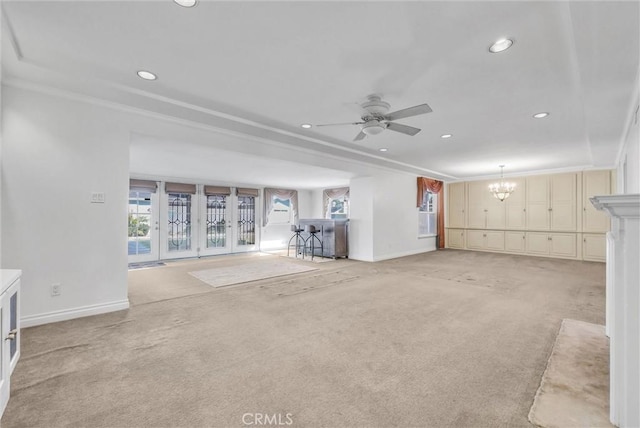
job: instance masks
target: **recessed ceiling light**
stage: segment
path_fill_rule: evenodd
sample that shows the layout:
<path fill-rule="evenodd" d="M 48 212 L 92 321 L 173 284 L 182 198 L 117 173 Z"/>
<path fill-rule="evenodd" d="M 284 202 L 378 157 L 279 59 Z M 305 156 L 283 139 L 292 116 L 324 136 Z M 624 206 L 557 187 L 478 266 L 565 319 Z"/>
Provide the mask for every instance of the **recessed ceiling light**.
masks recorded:
<path fill-rule="evenodd" d="M 141 78 L 147 80 L 156 80 L 157 78 L 157 76 L 155 74 L 148 71 L 141 70 L 137 72 L 137 75 Z"/>
<path fill-rule="evenodd" d="M 386 152 L 389 150 L 386 148 L 380 148 L 379 151 L 382 152 Z"/>
<path fill-rule="evenodd" d="M 504 38 L 499 40 L 494 43 L 489 47 L 489 51 L 493 53 L 498 53 L 506 50 L 511 47 L 513 43 L 514 43 L 512 39 Z"/>
<path fill-rule="evenodd" d="M 440 136 L 442 137 L 441 138 L 445 139 L 453 137 L 452 136 L 452 134 L 444 134 Z"/>
<path fill-rule="evenodd" d="M 541 112 L 533 115 L 534 118 L 538 119 L 547 117 L 550 114 L 547 112 Z"/>
<path fill-rule="evenodd" d="M 174 0 L 175 3 L 183 7 L 189 8 L 193 7 L 197 5 L 197 0 Z"/>
<path fill-rule="evenodd" d="M 304 123 L 300 125 L 302 128 L 309 129 L 313 126 L 312 125 L 307 123 Z"/>

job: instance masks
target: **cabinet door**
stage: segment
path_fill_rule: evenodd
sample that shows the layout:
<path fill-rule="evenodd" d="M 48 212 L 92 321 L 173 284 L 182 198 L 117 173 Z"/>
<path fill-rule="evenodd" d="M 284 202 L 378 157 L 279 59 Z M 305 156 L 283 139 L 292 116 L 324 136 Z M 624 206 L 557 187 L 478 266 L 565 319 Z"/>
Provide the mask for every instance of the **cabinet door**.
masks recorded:
<path fill-rule="evenodd" d="M 449 248 L 464 249 L 464 229 L 448 229 L 448 238 L 447 242 Z"/>
<path fill-rule="evenodd" d="M 481 230 L 467 230 L 467 249 L 477 249 L 481 250 L 485 249 L 485 231 Z"/>
<path fill-rule="evenodd" d="M 562 231 L 577 231 L 576 213 L 577 201 L 577 173 L 568 173 L 566 174 L 558 174 L 550 176 L 551 190 L 551 230 Z"/>
<path fill-rule="evenodd" d="M 489 229 L 505 229 L 505 202 L 498 199 L 493 196 L 489 191 L 488 186 L 485 189 L 485 199 L 486 219 L 486 227 Z"/>
<path fill-rule="evenodd" d="M 509 181 L 515 184 L 515 191 L 511 194 L 509 198 L 504 201 L 505 207 L 505 229 L 526 229 L 526 188 L 524 179 L 509 179 Z"/>
<path fill-rule="evenodd" d="M 528 230 L 549 230 L 549 199 L 548 176 L 535 176 L 526 178 L 526 222 Z"/>
<path fill-rule="evenodd" d="M 548 233 L 534 232 L 527 232 L 525 242 L 526 240 L 526 252 L 531 254 L 548 255 L 549 251 L 550 242 Z"/>
<path fill-rule="evenodd" d="M 465 189 L 464 182 L 452 183 L 448 185 L 448 222 L 447 226 L 453 228 L 465 228 Z"/>
<path fill-rule="evenodd" d="M 595 209 L 589 200 L 590 197 L 601 195 L 607 195 L 611 194 L 611 175 L 608 169 L 603 171 L 587 171 L 583 173 L 583 232 L 607 232 L 610 228 L 610 221 L 608 216 L 603 212 Z"/>
<path fill-rule="evenodd" d="M 525 236 L 526 236 L 524 232 L 520 232 L 506 231 L 505 234 L 505 249 L 507 252 L 522 253 L 525 251 L 525 245 L 526 241 Z"/>
<path fill-rule="evenodd" d="M 550 237 L 550 255 L 554 256 L 575 258 L 577 255 L 577 235 L 573 233 L 568 233 L 564 234 L 560 233 L 554 233 L 549 235 Z"/>
<path fill-rule="evenodd" d="M 486 197 L 486 193 L 489 193 L 487 185 L 485 182 L 468 182 L 468 228 L 486 228 L 486 209 L 485 205 Z"/>
<path fill-rule="evenodd" d="M 606 262 L 606 235 L 602 234 L 583 234 L 583 260 L 593 261 Z"/>
<path fill-rule="evenodd" d="M 3 293 L 0 296 L 0 416 L 1 416 L 8 402 L 10 391 L 9 376 L 10 376 L 8 351 L 9 341 L 5 340 L 9 332 L 9 303 L 6 297 L 7 293 Z"/>
<path fill-rule="evenodd" d="M 505 247 L 505 238 L 504 231 L 487 231 L 485 234 L 485 245 L 486 249 L 494 251 L 504 251 Z"/>

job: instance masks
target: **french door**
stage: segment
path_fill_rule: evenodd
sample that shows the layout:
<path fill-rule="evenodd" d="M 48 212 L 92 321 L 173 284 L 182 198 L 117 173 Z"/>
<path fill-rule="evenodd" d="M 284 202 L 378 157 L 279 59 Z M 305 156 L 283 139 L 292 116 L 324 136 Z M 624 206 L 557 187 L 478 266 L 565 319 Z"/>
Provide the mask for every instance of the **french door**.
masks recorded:
<path fill-rule="evenodd" d="M 257 196 L 227 193 L 222 194 L 207 192 L 207 185 L 201 198 L 200 223 L 200 248 L 199 255 L 208 255 L 234 253 L 250 251 L 254 251 L 258 248 L 256 240 L 256 214 L 255 205 Z"/>
<path fill-rule="evenodd" d="M 159 256 L 159 243 L 158 234 L 159 230 L 158 209 L 158 194 L 147 189 L 141 189 L 135 190 L 132 188 L 129 194 L 128 217 L 128 250 L 129 262 L 145 262 L 158 260 Z"/>
<path fill-rule="evenodd" d="M 129 262 L 141 262 L 253 251 L 258 249 L 258 241 L 256 210 L 259 192 L 255 189 L 240 189 L 210 186 L 200 186 L 178 183 L 163 183 L 158 192 L 132 187 L 130 191 L 129 206 Z"/>

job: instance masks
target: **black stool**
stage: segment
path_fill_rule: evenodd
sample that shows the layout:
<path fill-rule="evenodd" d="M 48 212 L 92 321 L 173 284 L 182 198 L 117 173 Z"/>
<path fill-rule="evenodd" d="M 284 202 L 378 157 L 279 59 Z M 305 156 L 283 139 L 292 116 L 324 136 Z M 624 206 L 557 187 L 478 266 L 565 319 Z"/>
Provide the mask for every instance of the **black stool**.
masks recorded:
<path fill-rule="evenodd" d="M 300 234 L 305 230 L 295 225 L 291 225 L 291 231 L 294 232 L 289 241 L 288 244 L 287 256 L 290 256 L 291 241 L 295 239 L 295 250 L 296 252 L 295 257 L 297 258 L 298 254 L 302 254 L 304 259 L 304 248 L 306 243 L 305 239 Z M 302 248 L 302 252 L 300 251 Z"/>
<path fill-rule="evenodd" d="M 307 243 L 309 243 L 309 249 L 311 253 L 311 260 L 313 260 L 316 246 L 315 247 L 315 242 L 318 241 L 321 251 L 321 257 L 323 254 L 323 242 L 316 234 L 321 231 L 313 225 L 305 225 L 304 231 L 309 234 L 304 243 L 304 251 L 306 254 Z"/>

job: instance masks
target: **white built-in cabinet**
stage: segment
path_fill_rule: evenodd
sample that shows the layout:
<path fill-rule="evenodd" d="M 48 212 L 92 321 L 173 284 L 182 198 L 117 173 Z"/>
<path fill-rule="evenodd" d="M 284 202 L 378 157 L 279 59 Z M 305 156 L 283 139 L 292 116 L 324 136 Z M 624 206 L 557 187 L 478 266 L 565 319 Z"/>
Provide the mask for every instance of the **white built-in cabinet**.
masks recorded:
<path fill-rule="evenodd" d="M 527 229 L 532 230 L 577 231 L 577 187 L 578 173 L 568 173 L 545 176 L 534 176 L 526 178 L 526 217 Z"/>
<path fill-rule="evenodd" d="M 20 329 L 20 286 L 21 270 L 0 269 L 0 418 L 9 401 L 10 389 L 10 377 L 15 368 L 20 356 L 20 344 L 21 340 Z"/>
<path fill-rule="evenodd" d="M 455 229 L 451 228 L 447 230 L 447 237 L 446 241 L 449 248 L 461 249 L 465 249 L 465 229 Z"/>
<path fill-rule="evenodd" d="M 460 182 L 458 183 L 453 183 L 448 186 L 447 193 L 447 198 L 448 228 L 465 228 L 465 207 L 466 203 L 465 192 L 465 182 Z"/>
<path fill-rule="evenodd" d="M 594 209 L 589 202 L 589 197 L 612 194 L 612 171 L 608 170 L 587 171 L 511 178 L 505 179 L 516 184 L 516 190 L 503 203 L 492 196 L 487 187 L 494 181 L 476 181 L 451 183 L 447 185 L 447 247 L 486 251 L 493 251 L 604 262 L 606 242 L 605 234 L 609 229 L 609 220 L 604 214 Z"/>

